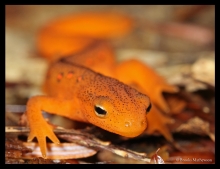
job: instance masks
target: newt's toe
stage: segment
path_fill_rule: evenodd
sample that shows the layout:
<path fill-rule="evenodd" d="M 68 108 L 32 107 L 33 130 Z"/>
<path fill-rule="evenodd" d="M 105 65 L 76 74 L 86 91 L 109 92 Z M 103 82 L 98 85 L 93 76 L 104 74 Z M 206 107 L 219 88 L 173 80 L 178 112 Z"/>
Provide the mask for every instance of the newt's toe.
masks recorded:
<path fill-rule="evenodd" d="M 179 91 L 178 87 L 170 85 L 164 85 L 159 87 L 157 88 L 159 89 L 155 90 L 155 94 L 151 97 L 153 102 L 162 110 L 166 113 L 169 113 L 170 111 L 170 109 L 168 105 L 166 100 L 165 99 L 163 95 L 163 92 L 171 93 L 175 93 Z"/>
<path fill-rule="evenodd" d="M 42 122 L 41 125 L 37 125 L 37 127 L 31 129 L 31 131 L 28 138 L 28 141 L 30 141 L 35 137 L 37 138 L 38 142 L 42 155 L 43 158 L 46 158 L 47 149 L 46 144 L 46 137 L 47 137 L 53 142 L 57 144 L 59 144 L 60 143 L 58 139 L 54 133 L 52 127 L 47 124 L 46 122 Z"/>

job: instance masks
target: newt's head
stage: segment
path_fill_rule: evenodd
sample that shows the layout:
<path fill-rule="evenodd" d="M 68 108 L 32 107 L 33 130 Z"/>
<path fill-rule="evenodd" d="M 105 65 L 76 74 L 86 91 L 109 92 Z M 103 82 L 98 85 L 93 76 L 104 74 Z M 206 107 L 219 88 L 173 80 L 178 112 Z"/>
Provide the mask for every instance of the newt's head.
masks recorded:
<path fill-rule="evenodd" d="M 96 78 L 97 82 L 95 82 L 95 85 L 90 85 L 90 87 L 86 88 L 84 94 L 85 100 L 87 100 L 87 105 L 83 104 L 86 110 L 85 114 L 85 118 L 91 123 L 99 127 L 111 132 L 127 137 L 135 137 L 139 135 L 146 129 L 147 125 L 147 119 L 146 114 L 150 111 L 151 107 L 150 99 L 145 95 L 130 87 L 114 79 L 105 77 L 105 81 L 101 78 Z"/>

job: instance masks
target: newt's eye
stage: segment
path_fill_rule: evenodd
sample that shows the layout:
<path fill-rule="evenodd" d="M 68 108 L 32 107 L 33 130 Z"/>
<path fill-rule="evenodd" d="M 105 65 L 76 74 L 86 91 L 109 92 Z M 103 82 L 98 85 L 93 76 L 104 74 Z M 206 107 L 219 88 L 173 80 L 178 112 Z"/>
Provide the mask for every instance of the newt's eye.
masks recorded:
<path fill-rule="evenodd" d="M 146 113 L 148 113 L 151 109 L 152 106 L 151 103 L 150 104 L 146 110 Z"/>
<path fill-rule="evenodd" d="M 99 106 L 94 105 L 96 106 L 94 106 L 96 115 L 100 117 L 105 117 L 107 113 L 108 112 L 101 107 Z"/>

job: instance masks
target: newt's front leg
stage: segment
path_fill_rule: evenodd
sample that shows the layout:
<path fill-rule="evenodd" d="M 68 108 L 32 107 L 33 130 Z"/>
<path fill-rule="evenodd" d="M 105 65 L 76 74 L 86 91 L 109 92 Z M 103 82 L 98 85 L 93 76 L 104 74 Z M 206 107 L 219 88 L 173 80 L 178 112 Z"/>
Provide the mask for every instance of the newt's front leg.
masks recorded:
<path fill-rule="evenodd" d="M 173 138 L 171 133 L 170 130 L 167 125 L 171 124 L 175 121 L 173 119 L 162 113 L 158 110 L 156 106 L 152 104 L 152 108 L 148 115 L 147 116 L 148 123 L 148 127 L 145 131 L 145 133 L 150 134 L 150 135 L 158 131 L 165 137 L 167 141 L 172 142 L 173 142 Z"/>
<path fill-rule="evenodd" d="M 64 115 L 63 112 L 67 113 L 67 117 L 69 112 L 70 113 L 72 108 L 70 102 L 71 101 L 65 101 L 60 99 L 60 100 L 56 98 L 45 96 L 36 96 L 31 98 L 30 98 L 27 104 L 27 108 L 26 112 L 30 127 L 30 134 L 27 141 L 31 141 L 35 136 L 37 138 L 40 148 L 43 157 L 46 158 L 46 137 L 48 137 L 53 142 L 58 144 L 59 142 L 58 138 L 56 136 L 53 131 L 52 127 L 46 122 L 42 115 L 42 111 L 46 111 L 46 112 L 60 115 Z"/>
<path fill-rule="evenodd" d="M 162 92 L 166 92 L 173 93 L 178 91 L 178 88 L 174 86 L 169 84 L 160 76 L 150 68 L 148 67 L 144 64 L 139 61 L 135 60 L 130 60 L 123 62 L 118 65 L 115 70 L 115 77 L 126 84 L 133 86 L 135 88 L 141 92 L 149 96 L 153 104 L 152 103 L 152 108 L 149 114 L 147 117 L 149 124 L 148 129 L 147 127 L 146 133 L 152 134 L 155 131 L 159 131 L 168 141 L 172 142 L 173 140 L 172 136 L 168 129 L 167 124 L 172 123 L 172 119 L 169 118 L 162 114 L 160 110 L 155 107 L 156 106 L 157 106 L 162 110 L 165 112 L 169 112 L 170 110 L 162 94 Z"/>

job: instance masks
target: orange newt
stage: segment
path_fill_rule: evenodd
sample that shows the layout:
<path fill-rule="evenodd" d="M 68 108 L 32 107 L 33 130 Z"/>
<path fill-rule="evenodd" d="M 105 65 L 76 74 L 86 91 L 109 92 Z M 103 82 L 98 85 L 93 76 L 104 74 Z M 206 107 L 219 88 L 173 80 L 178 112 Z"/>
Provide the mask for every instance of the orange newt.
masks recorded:
<path fill-rule="evenodd" d="M 107 13 L 82 13 L 84 14 L 72 15 L 55 20 L 44 27 L 40 32 L 38 39 L 38 48 L 41 54 L 52 61 L 47 73 L 44 85 L 44 89 L 46 95 L 31 97 L 27 103 L 27 108 L 26 112 L 30 127 L 30 134 L 27 141 L 31 141 L 35 137 L 37 138 L 43 157 L 46 157 L 46 137 L 50 138 L 54 143 L 59 143 L 59 141 L 53 132 L 52 128 L 43 118 L 41 111 L 64 116 L 71 119 L 93 124 L 108 131 L 127 137 L 135 137 L 144 132 L 148 125 L 152 123 L 147 120 L 147 113 L 151 108 L 150 96 L 152 103 L 168 113 L 169 109 L 161 93 L 164 91 L 171 92 L 176 92 L 177 88 L 166 83 L 164 79 L 159 76 L 144 64 L 136 60 L 127 61 L 120 64 L 116 64 L 114 53 L 111 47 L 105 39 L 117 37 L 129 32 L 132 28 L 132 20 L 123 15 Z M 169 132 L 164 126 L 169 120 L 162 121 L 165 119 L 156 108 L 153 108 L 155 113 L 149 113 L 151 119 L 158 121 L 157 125 L 153 125 L 150 131 L 159 130 L 167 139 L 172 141 L 172 137 Z M 56 62 L 52 59 L 56 56 Z"/>

